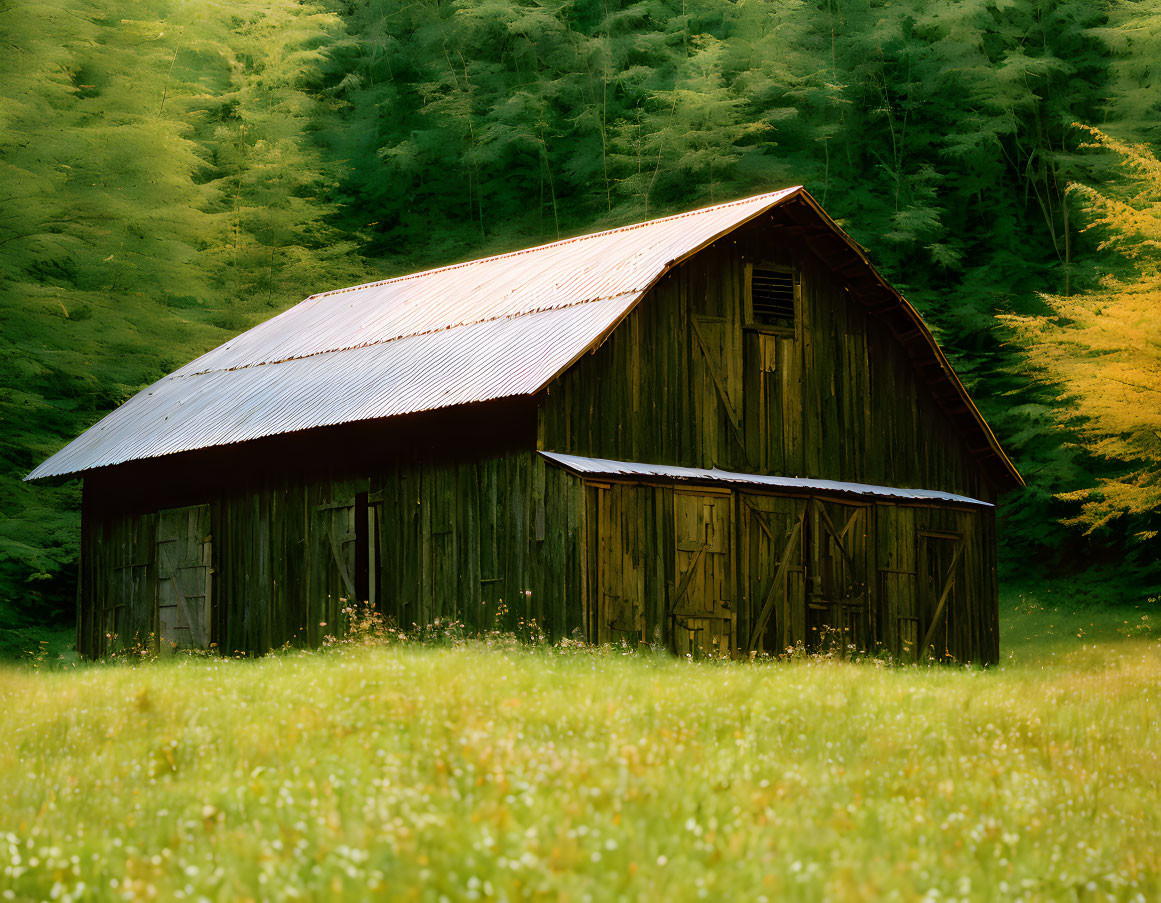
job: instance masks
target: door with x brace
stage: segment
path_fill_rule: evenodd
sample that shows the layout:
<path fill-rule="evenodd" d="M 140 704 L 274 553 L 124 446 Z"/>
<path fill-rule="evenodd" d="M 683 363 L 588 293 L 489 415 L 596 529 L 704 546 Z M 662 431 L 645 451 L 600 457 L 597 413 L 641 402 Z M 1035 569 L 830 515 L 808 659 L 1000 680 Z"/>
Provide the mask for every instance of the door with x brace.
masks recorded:
<path fill-rule="evenodd" d="M 675 538 L 676 542 L 674 591 L 670 601 L 675 650 L 679 655 L 716 653 L 731 655 L 736 647 L 732 541 L 733 497 L 731 493 L 719 493 L 680 491 L 674 493 Z"/>
<path fill-rule="evenodd" d="M 157 593 L 159 637 L 163 653 L 178 647 L 191 648 L 208 648 L 210 641 L 211 618 L 211 546 L 209 505 L 162 510 L 158 515 L 156 544 L 157 552 Z"/>
<path fill-rule="evenodd" d="M 867 541 L 870 507 L 864 504 L 815 498 L 809 501 L 808 563 L 809 585 L 807 611 L 808 646 L 831 649 L 843 653 L 852 650 L 866 650 L 873 646 L 874 627 L 871 616 L 867 583 L 868 565 L 868 546 Z"/>
<path fill-rule="evenodd" d="M 808 499 L 742 494 L 740 512 L 741 535 L 739 545 L 742 562 L 740 575 L 746 594 L 742 600 L 738 639 L 741 650 L 781 654 L 805 641 L 806 570 L 805 559 Z"/>
<path fill-rule="evenodd" d="M 957 648 L 957 638 L 963 634 L 962 622 L 967 620 L 970 607 L 966 603 L 965 589 L 962 582 L 964 543 L 963 536 L 957 533 L 919 531 L 920 616 L 919 625 L 922 635 L 916 654 L 921 658 L 931 655 L 937 658 L 969 659 L 968 650 Z"/>

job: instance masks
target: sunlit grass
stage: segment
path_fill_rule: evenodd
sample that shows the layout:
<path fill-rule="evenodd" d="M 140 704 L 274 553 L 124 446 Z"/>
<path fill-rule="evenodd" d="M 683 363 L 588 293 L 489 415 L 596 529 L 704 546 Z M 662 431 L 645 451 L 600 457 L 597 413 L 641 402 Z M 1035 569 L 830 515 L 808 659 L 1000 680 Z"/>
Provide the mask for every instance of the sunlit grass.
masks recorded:
<path fill-rule="evenodd" d="M 1111 603 L 1101 594 L 1100 587 L 1089 583 L 1078 587 L 1063 579 L 1055 581 L 1041 581 L 1029 587 L 1012 586 L 1001 596 L 1001 655 L 1006 664 L 1028 664 L 1049 663 L 1058 656 L 1092 647 L 1101 647 L 1128 639 L 1161 640 L 1161 599 L 1144 596 L 1122 597 Z"/>
<path fill-rule="evenodd" d="M 1099 644 L 1081 638 L 1039 657 L 1027 643 L 998 669 L 888 668 L 815 659 L 779 664 L 696 664 L 661 657 L 513 649 L 391 647 L 276 656 L 256 661 L 191 660 L 39 673 L 27 668 L 0 671 L 0 890 L 14 899 L 631 899 L 908 900 L 924 898 L 1061 900 L 1156 899 L 1161 890 L 1161 726 L 1156 715 L 1161 649 L 1156 642 L 1113 635 Z"/>

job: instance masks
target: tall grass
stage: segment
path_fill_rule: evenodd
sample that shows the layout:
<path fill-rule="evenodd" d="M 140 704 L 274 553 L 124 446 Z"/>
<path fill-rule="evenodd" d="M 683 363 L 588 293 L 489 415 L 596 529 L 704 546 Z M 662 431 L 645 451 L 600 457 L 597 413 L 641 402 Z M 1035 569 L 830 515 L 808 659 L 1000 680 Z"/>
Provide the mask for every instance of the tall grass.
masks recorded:
<path fill-rule="evenodd" d="M 1145 639 L 1090 644 L 1079 638 L 1071 648 L 990 669 L 888 668 L 815 659 L 784 663 L 698 664 L 657 656 L 553 649 L 381 647 L 273 656 L 258 661 L 186 660 L 44 673 L 27 668 L 0 670 L 0 893 L 6 899 L 379 899 L 1054 900 L 1157 899 L 1161 892 L 1161 721 L 1156 719 L 1161 647 Z"/>

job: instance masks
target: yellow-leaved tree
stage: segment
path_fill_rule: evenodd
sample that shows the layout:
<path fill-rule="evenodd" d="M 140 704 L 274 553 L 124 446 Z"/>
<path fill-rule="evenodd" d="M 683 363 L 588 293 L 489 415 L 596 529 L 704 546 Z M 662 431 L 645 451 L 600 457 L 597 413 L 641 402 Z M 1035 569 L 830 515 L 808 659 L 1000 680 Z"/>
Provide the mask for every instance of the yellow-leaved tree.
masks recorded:
<path fill-rule="evenodd" d="M 1081 513 L 1074 521 L 1093 530 L 1123 516 L 1139 515 L 1141 524 L 1155 523 L 1161 511 L 1161 163 L 1146 146 L 1125 143 L 1089 126 L 1079 126 L 1092 136 L 1086 147 L 1107 150 L 1117 157 L 1124 174 L 1107 192 L 1074 183 L 1068 190 L 1082 199 L 1090 219 L 1086 229 L 1099 229 L 1102 239 L 1098 249 L 1119 255 L 1117 274 L 1106 275 L 1093 291 L 1069 296 L 1043 296 L 1051 311 L 1042 316 L 1004 318 L 1027 344 L 1027 352 L 1034 369 L 1064 390 L 1056 416 L 1075 430 L 1087 449 L 1114 464 L 1113 475 L 1098 476 L 1090 488 L 1065 494 L 1061 497 L 1082 502 Z M 1140 539 L 1153 540 L 1158 533 L 1147 526 L 1136 531 Z"/>

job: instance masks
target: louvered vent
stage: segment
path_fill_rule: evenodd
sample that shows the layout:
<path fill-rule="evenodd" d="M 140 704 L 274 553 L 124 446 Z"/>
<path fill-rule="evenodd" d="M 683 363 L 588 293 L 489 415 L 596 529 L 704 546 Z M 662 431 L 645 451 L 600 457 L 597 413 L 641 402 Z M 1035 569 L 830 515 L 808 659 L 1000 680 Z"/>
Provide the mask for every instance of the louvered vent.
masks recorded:
<path fill-rule="evenodd" d="M 795 322 L 795 300 L 794 273 L 790 271 L 754 268 L 752 272 L 752 319 L 755 324 L 760 325 L 783 327 L 793 327 Z"/>

